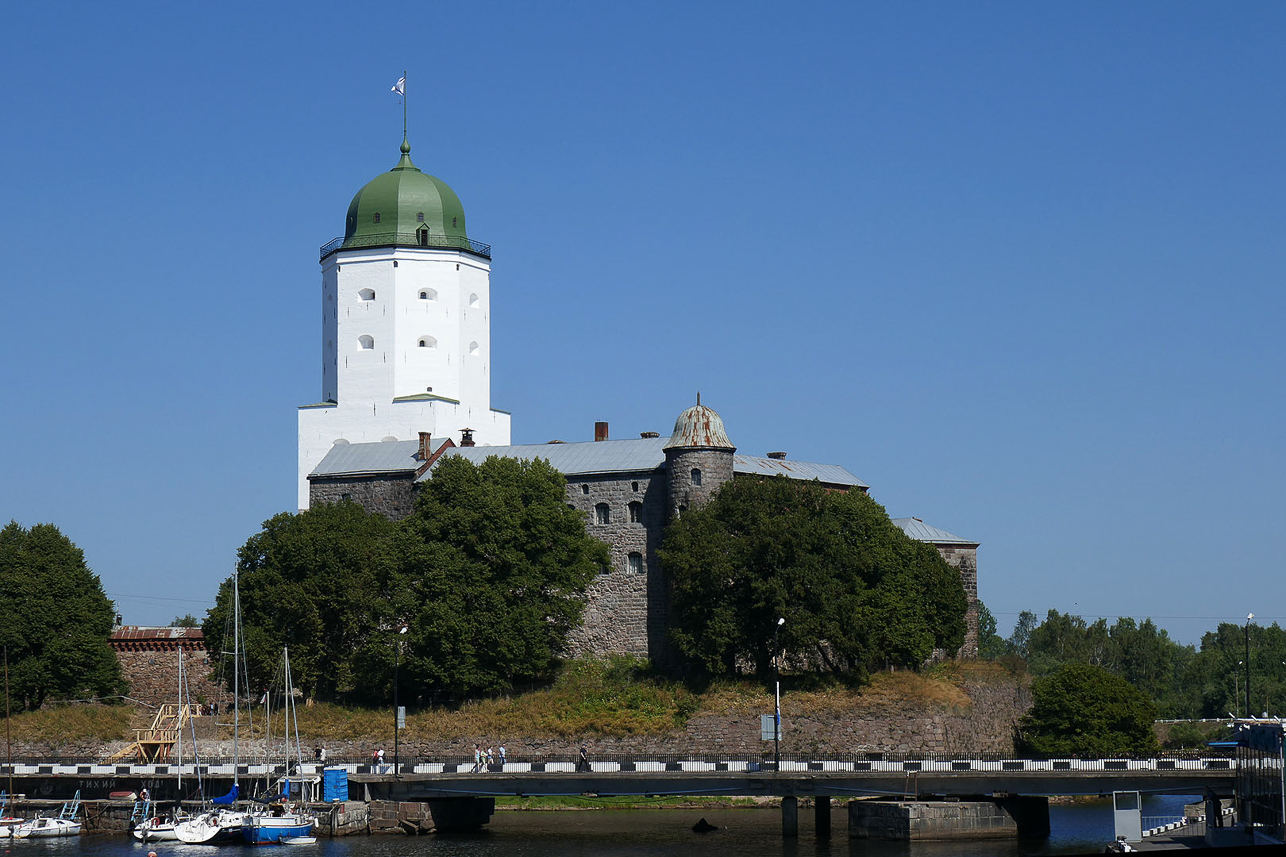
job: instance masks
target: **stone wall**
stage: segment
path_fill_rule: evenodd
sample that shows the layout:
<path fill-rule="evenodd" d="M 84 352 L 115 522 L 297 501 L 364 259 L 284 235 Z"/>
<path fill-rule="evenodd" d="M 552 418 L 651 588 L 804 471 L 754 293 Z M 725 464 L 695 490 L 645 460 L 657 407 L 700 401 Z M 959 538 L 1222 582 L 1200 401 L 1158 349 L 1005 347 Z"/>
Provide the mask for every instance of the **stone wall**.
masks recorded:
<path fill-rule="evenodd" d="M 322 503 L 334 503 L 349 499 L 359 504 L 368 512 L 377 512 L 393 520 L 399 520 L 406 517 L 413 511 L 415 495 L 415 472 L 409 471 L 404 474 L 369 476 L 337 477 L 318 477 L 309 480 L 310 507 Z"/>
<path fill-rule="evenodd" d="M 952 545 L 936 545 L 939 552 L 948 564 L 959 570 L 967 601 L 966 628 L 965 641 L 956 656 L 962 658 L 976 658 L 978 654 L 978 596 L 977 573 L 977 548 Z"/>
<path fill-rule="evenodd" d="M 124 677 L 129 684 L 128 696 L 150 705 L 177 702 L 178 652 L 177 648 L 144 650 L 117 650 L 116 655 Z M 202 647 L 185 650 L 183 659 L 188 678 L 189 691 L 193 702 L 223 702 L 231 699 L 231 695 L 209 679 L 210 668 L 207 651 Z"/>
<path fill-rule="evenodd" d="M 586 515 L 586 532 L 610 546 L 612 564 L 589 587 L 582 626 L 571 633 L 569 643 L 572 655 L 627 654 L 650 659 L 658 663 L 667 661 L 664 644 L 668 609 L 667 587 L 656 551 L 663 535 L 666 509 L 666 480 L 663 468 L 654 471 L 579 477 L 567 484 L 568 505 Z M 637 554 L 642 566 L 641 572 L 631 570 L 630 554 Z M 599 506 L 605 506 L 607 523 L 600 523 Z"/>
<path fill-rule="evenodd" d="M 674 518 L 687 508 L 696 508 L 705 504 L 719 487 L 733 479 L 734 471 L 733 450 L 701 448 L 696 449 L 673 448 L 666 450 L 669 500 L 669 515 Z M 700 484 L 695 484 L 694 473 L 700 473 Z"/>

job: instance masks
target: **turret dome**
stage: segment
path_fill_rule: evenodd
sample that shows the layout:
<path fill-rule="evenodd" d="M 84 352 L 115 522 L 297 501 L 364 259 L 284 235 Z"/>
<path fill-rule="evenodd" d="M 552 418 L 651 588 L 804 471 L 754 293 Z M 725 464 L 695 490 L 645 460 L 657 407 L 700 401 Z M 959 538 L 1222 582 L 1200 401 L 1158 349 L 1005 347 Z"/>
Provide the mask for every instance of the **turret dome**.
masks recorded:
<path fill-rule="evenodd" d="M 726 433 L 722 419 L 714 410 L 701 404 L 699 394 L 697 404 L 683 411 L 676 420 L 674 431 L 663 449 L 682 448 L 706 448 L 736 450 Z"/>
<path fill-rule="evenodd" d="M 411 161 L 409 142 L 403 140 L 400 160 L 394 168 L 368 182 L 353 198 L 348 209 L 342 247 L 397 245 L 443 246 L 470 249 L 471 242 L 467 238 L 464 210 L 459 198 L 446 183 L 419 170 Z"/>

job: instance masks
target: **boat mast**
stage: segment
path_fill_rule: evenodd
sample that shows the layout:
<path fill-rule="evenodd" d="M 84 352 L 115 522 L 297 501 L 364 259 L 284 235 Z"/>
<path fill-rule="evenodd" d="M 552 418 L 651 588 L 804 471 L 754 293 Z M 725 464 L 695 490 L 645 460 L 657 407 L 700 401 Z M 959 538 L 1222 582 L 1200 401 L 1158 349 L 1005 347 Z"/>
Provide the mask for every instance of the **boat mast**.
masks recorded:
<path fill-rule="evenodd" d="M 184 650 L 182 640 L 180 640 L 178 651 L 177 724 L 177 759 L 178 763 L 177 776 L 177 789 L 181 800 L 182 792 L 182 766 L 183 762 L 182 749 L 182 724 L 186 710 L 183 694 L 183 654 Z"/>
<path fill-rule="evenodd" d="M 240 625 L 240 611 L 238 571 L 234 569 L 233 579 L 234 585 L 234 646 L 233 650 L 234 666 L 234 765 L 234 786 L 238 785 L 239 739 L 239 666 L 238 653 L 240 649 L 239 635 Z"/>

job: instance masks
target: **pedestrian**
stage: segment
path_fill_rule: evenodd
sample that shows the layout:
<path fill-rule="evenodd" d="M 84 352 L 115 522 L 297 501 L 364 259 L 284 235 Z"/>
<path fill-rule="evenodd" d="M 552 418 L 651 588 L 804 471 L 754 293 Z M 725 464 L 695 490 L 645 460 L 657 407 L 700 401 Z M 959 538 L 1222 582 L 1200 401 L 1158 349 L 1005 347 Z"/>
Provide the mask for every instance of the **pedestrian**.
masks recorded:
<path fill-rule="evenodd" d="M 474 749 L 474 764 L 472 770 L 473 773 L 480 772 L 483 759 L 482 751 L 479 744 L 475 742 Z"/>
<path fill-rule="evenodd" d="M 150 793 L 148 789 L 144 786 L 139 793 L 139 799 L 145 803 L 150 801 Z"/>
<path fill-rule="evenodd" d="M 376 756 L 377 758 L 377 765 L 379 768 L 379 772 L 383 772 L 385 756 L 385 751 L 382 747 L 377 750 Z"/>
<path fill-rule="evenodd" d="M 503 766 L 507 760 L 507 751 L 503 742 L 501 742 L 498 748 L 499 763 Z"/>
<path fill-rule="evenodd" d="M 488 766 L 494 764 L 494 751 L 492 747 L 488 747 L 485 754 L 486 762 Z"/>
<path fill-rule="evenodd" d="M 314 747 L 314 760 L 320 762 L 322 757 L 322 752 L 320 747 Z"/>
<path fill-rule="evenodd" d="M 323 766 L 327 763 L 327 752 L 324 746 L 319 748 L 318 759 L 319 763 Z"/>
<path fill-rule="evenodd" d="M 587 746 L 582 745 L 579 752 L 579 757 L 576 768 L 577 772 L 589 772 L 591 768 L 588 758 Z"/>

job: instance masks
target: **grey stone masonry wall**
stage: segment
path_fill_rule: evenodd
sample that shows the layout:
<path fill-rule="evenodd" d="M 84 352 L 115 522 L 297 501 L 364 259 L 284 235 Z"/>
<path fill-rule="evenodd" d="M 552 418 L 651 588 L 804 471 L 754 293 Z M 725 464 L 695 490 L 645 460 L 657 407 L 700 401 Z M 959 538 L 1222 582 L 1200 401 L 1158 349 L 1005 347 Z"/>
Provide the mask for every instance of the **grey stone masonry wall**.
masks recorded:
<path fill-rule="evenodd" d="M 666 450 L 667 467 L 669 483 L 668 490 L 669 516 L 677 516 L 683 509 L 694 508 L 704 504 L 720 486 L 732 480 L 734 471 L 733 450 L 702 448 L 672 448 Z M 701 485 L 695 485 L 693 477 L 694 471 L 701 473 Z"/>
<path fill-rule="evenodd" d="M 115 653 L 124 677 L 129 684 L 129 697 L 153 705 L 176 702 L 178 697 L 177 677 L 178 671 L 178 649 L 172 648 L 167 650 L 126 651 L 118 650 Z M 209 679 L 210 669 L 206 649 L 187 649 L 184 653 L 184 667 L 188 677 L 189 691 L 193 702 L 221 702 L 231 699 L 231 694 Z"/>
<path fill-rule="evenodd" d="M 967 598 L 966 630 L 965 641 L 956 656 L 960 658 L 976 658 L 978 654 L 978 608 L 977 585 L 977 547 L 949 545 L 935 545 L 948 564 L 960 571 L 962 584 Z"/>
<path fill-rule="evenodd" d="M 666 511 L 666 474 L 662 468 L 653 471 L 576 477 L 567 482 L 568 505 L 586 515 L 586 532 L 610 546 L 612 564 L 590 585 L 582 626 L 572 632 L 569 644 L 573 655 L 627 654 L 660 662 L 665 660 L 665 628 L 668 615 L 668 599 L 664 577 L 656 551 L 662 537 Z M 630 554 L 638 554 L 642 565 L 641 572 L 631 571 Z M 607 522 L 600 523 L 600 506 L 605 507 Z"/>
<path fill-rule="evenodd" d="M 385 474 L 373 476 L 335 477 L 310 477 L 310 506 L 322 503 L 336 503 L 348 499 L 359 504 L 368 512 L 377 512 L 393 520 L 405 518 L 413 511 L 415 494 L 415 472 L 408 471 L 404 474 Z"/>

